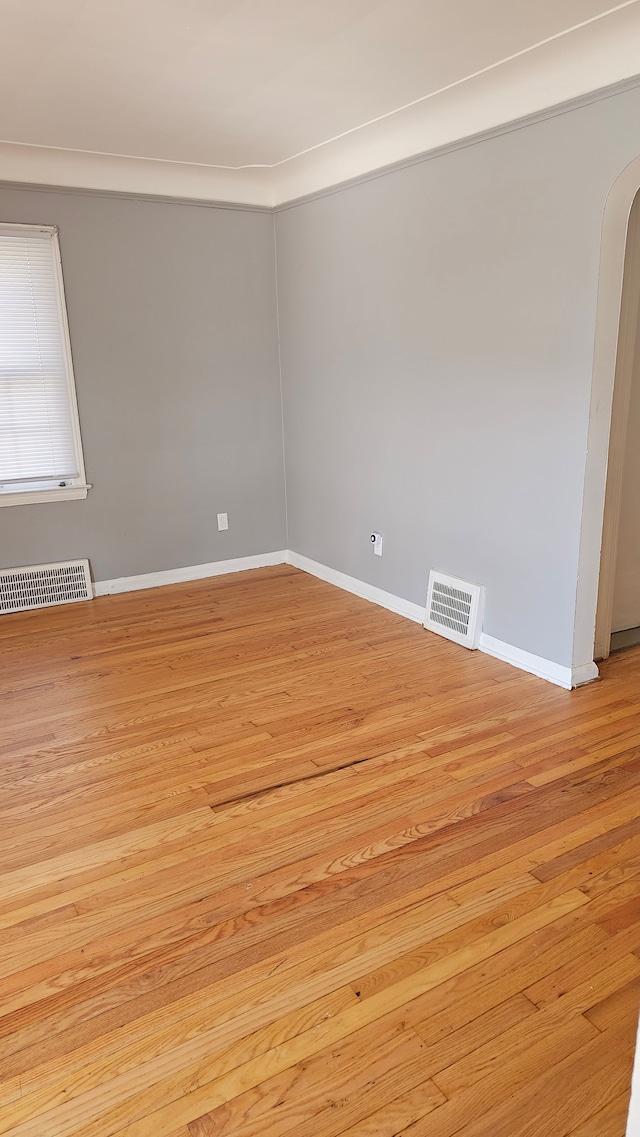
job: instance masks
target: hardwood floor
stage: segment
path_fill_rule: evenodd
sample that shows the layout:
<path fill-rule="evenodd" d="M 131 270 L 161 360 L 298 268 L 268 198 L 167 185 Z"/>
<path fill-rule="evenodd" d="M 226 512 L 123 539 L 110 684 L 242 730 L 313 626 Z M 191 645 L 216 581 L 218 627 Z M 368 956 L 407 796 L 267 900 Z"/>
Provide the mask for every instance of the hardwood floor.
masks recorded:
<path fill-rule="evenodd" d="M 21 1137 L 450 1137 L 623 1137 L 640 995 L 640 647 L 610 659 L 599 682 L 570 693 L 433 636 L 417 626 L 286 566 L 1 618 L 0 625 L 0 1133 Z"/>

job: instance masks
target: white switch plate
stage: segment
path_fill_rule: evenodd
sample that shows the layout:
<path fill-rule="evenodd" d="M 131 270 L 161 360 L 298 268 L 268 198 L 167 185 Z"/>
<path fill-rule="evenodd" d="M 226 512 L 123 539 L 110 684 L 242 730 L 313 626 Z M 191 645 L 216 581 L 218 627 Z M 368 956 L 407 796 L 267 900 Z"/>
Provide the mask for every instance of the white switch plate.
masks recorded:
<path fill-rule="evenodd" d="M 228 515 L 225 511 L 225 513 L 217 513 L 217 519 L 218 531 L 224 531 L 228 530 L 229 526 L 228 521 Z"/>

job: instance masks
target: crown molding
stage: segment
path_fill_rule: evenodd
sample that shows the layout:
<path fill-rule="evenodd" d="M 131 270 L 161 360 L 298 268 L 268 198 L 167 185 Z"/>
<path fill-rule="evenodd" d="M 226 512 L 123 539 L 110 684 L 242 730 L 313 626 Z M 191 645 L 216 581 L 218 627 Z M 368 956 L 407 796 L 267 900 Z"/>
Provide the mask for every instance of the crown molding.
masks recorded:
<path fill-rule="evenodd" d="M 0 143 L 0 180 L 6 184 L 184 202 L 234 208 L 264 209 L 281 208 L 477 142 L 611 96 L 640 83 L 640 5 L 633 5 L 549 42 L 422 101 L 271 167 L 232 169 L 135 157 L 121 157 L 11 143 Z"/>
<path fill-rule="evenodd" d="M 163 204 L 186 205 L 206 209 L 215 209 L 272 214 L 275 208 L 269 205 L 247 204 L 238 201 L 210 198 L 200 198 L 184 195 L 164 193 L 147 193 L 128 190 L 90 188 L 82 186 L 60 185 L 41 182 L 28 182 L 17 180 L 7 180 L 0 177 L 0 189 L 24 192 L 40 193 L 44 192 L 54 194 L 161 203 Z"/>
<path fill-rule="evenodd" d="M 640 4 L 616 13 L 613 17 L 582 28 L 563 39 L 556 40 L 421 103 L 272 169 L 274 205 L 278 208 L 395 169 L 512 131 L 612 96 L 640 84 Z"/>
<path fill-rule="evenodd" d="M 451 153 L 533 126 L 616 96 L 640 87 L 640 73 L 630 78 L 542 110 L 453 141 L 334 184 L 283 202 L 272 207 L 273 213 L 279 213 L 384 176 L 392 172 L 430 161 Z"/>
<path fill-rule="evenodd" d="M 147 198 L 181 200 L 268 209 L 274 205 L 269 169 L 250 169 L 236 170 L 142 158 L 106 155 L 5 142 L 0 142 L 0 180 L 17 184 L 99 192 Z"/>

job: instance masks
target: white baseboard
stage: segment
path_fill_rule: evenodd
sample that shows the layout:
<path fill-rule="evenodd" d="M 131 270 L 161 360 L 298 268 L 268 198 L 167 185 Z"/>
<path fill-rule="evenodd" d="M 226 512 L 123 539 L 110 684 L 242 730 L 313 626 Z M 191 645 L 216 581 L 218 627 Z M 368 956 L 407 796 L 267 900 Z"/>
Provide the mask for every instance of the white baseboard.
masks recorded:
<path fill-rule="evenodd" d="M 598 668 L 594 662 L 575 668 L 566 667 L 513 646 L 482 633 L 479 644 L 479 650 L 534 675 L 567 689 L 581 685 L 598 677 Z M 328 567 L 288 549 L 286 556 L 287 563 L 340 588 L 379 605 L 420 624 L 424 622 L 425 608 Z"/>
<path fill-rule="evenodd" d="M 420 624 L 424 622 L 425 608 L 290 550 L 280 550 L 275 552 L 150 573 L 95 582 L 92 589 L 96 597 L 185 582 L 280 564 L 288 564 L 346 591 Z M 479 644 L 479 650 L 502 661 L 567 689 L 579 686 L 598 677 L 598 667 L 592 662 L 573 668 L 563 666 L 482 633 Z"/>
<path fill-rule="evenodd" d="M 331 568 L 288 549 L 286 556 L 289 564 L 329 583 L 418 623 L 424 623 L 425 607 L 416 604 Z"/>
<path fill-rule="evenodd" d="M 288 563 L 288 554 L 285 549 L 271 553 L 261 554 L 162 571 L 132 576 L 94 582 L 93 589 L 95 597 L 191 581 L 253 569 Z"/>
<path fill-rule="evenodd" d="M 574 688 L 585 684 L 599 677 L 599 669 L 594 660 L 590 662 L 579 666 L 572 667 L 572 687 Z"/>
<path fill-rule="evenodd" d="M 594 662 L 576 667 L 563 666 L 482 633 L 479 644 L 479 650 L 494 657 L 564 688 L 571 689 L 584 684 L 598 677 L 598 668 Z"/>

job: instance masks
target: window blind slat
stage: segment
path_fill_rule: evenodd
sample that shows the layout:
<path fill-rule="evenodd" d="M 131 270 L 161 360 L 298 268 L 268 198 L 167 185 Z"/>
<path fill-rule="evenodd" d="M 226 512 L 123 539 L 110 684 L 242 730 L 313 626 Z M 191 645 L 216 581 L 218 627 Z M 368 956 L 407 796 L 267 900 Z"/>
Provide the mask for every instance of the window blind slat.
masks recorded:
<path fill-rule="evenodd" d="M 54 245 L 51 235 L 45 232 L 0 236 L 0 483 L 11 484 L 40 480 L 62 481 L 79 476 L 70 403 Z"/>

